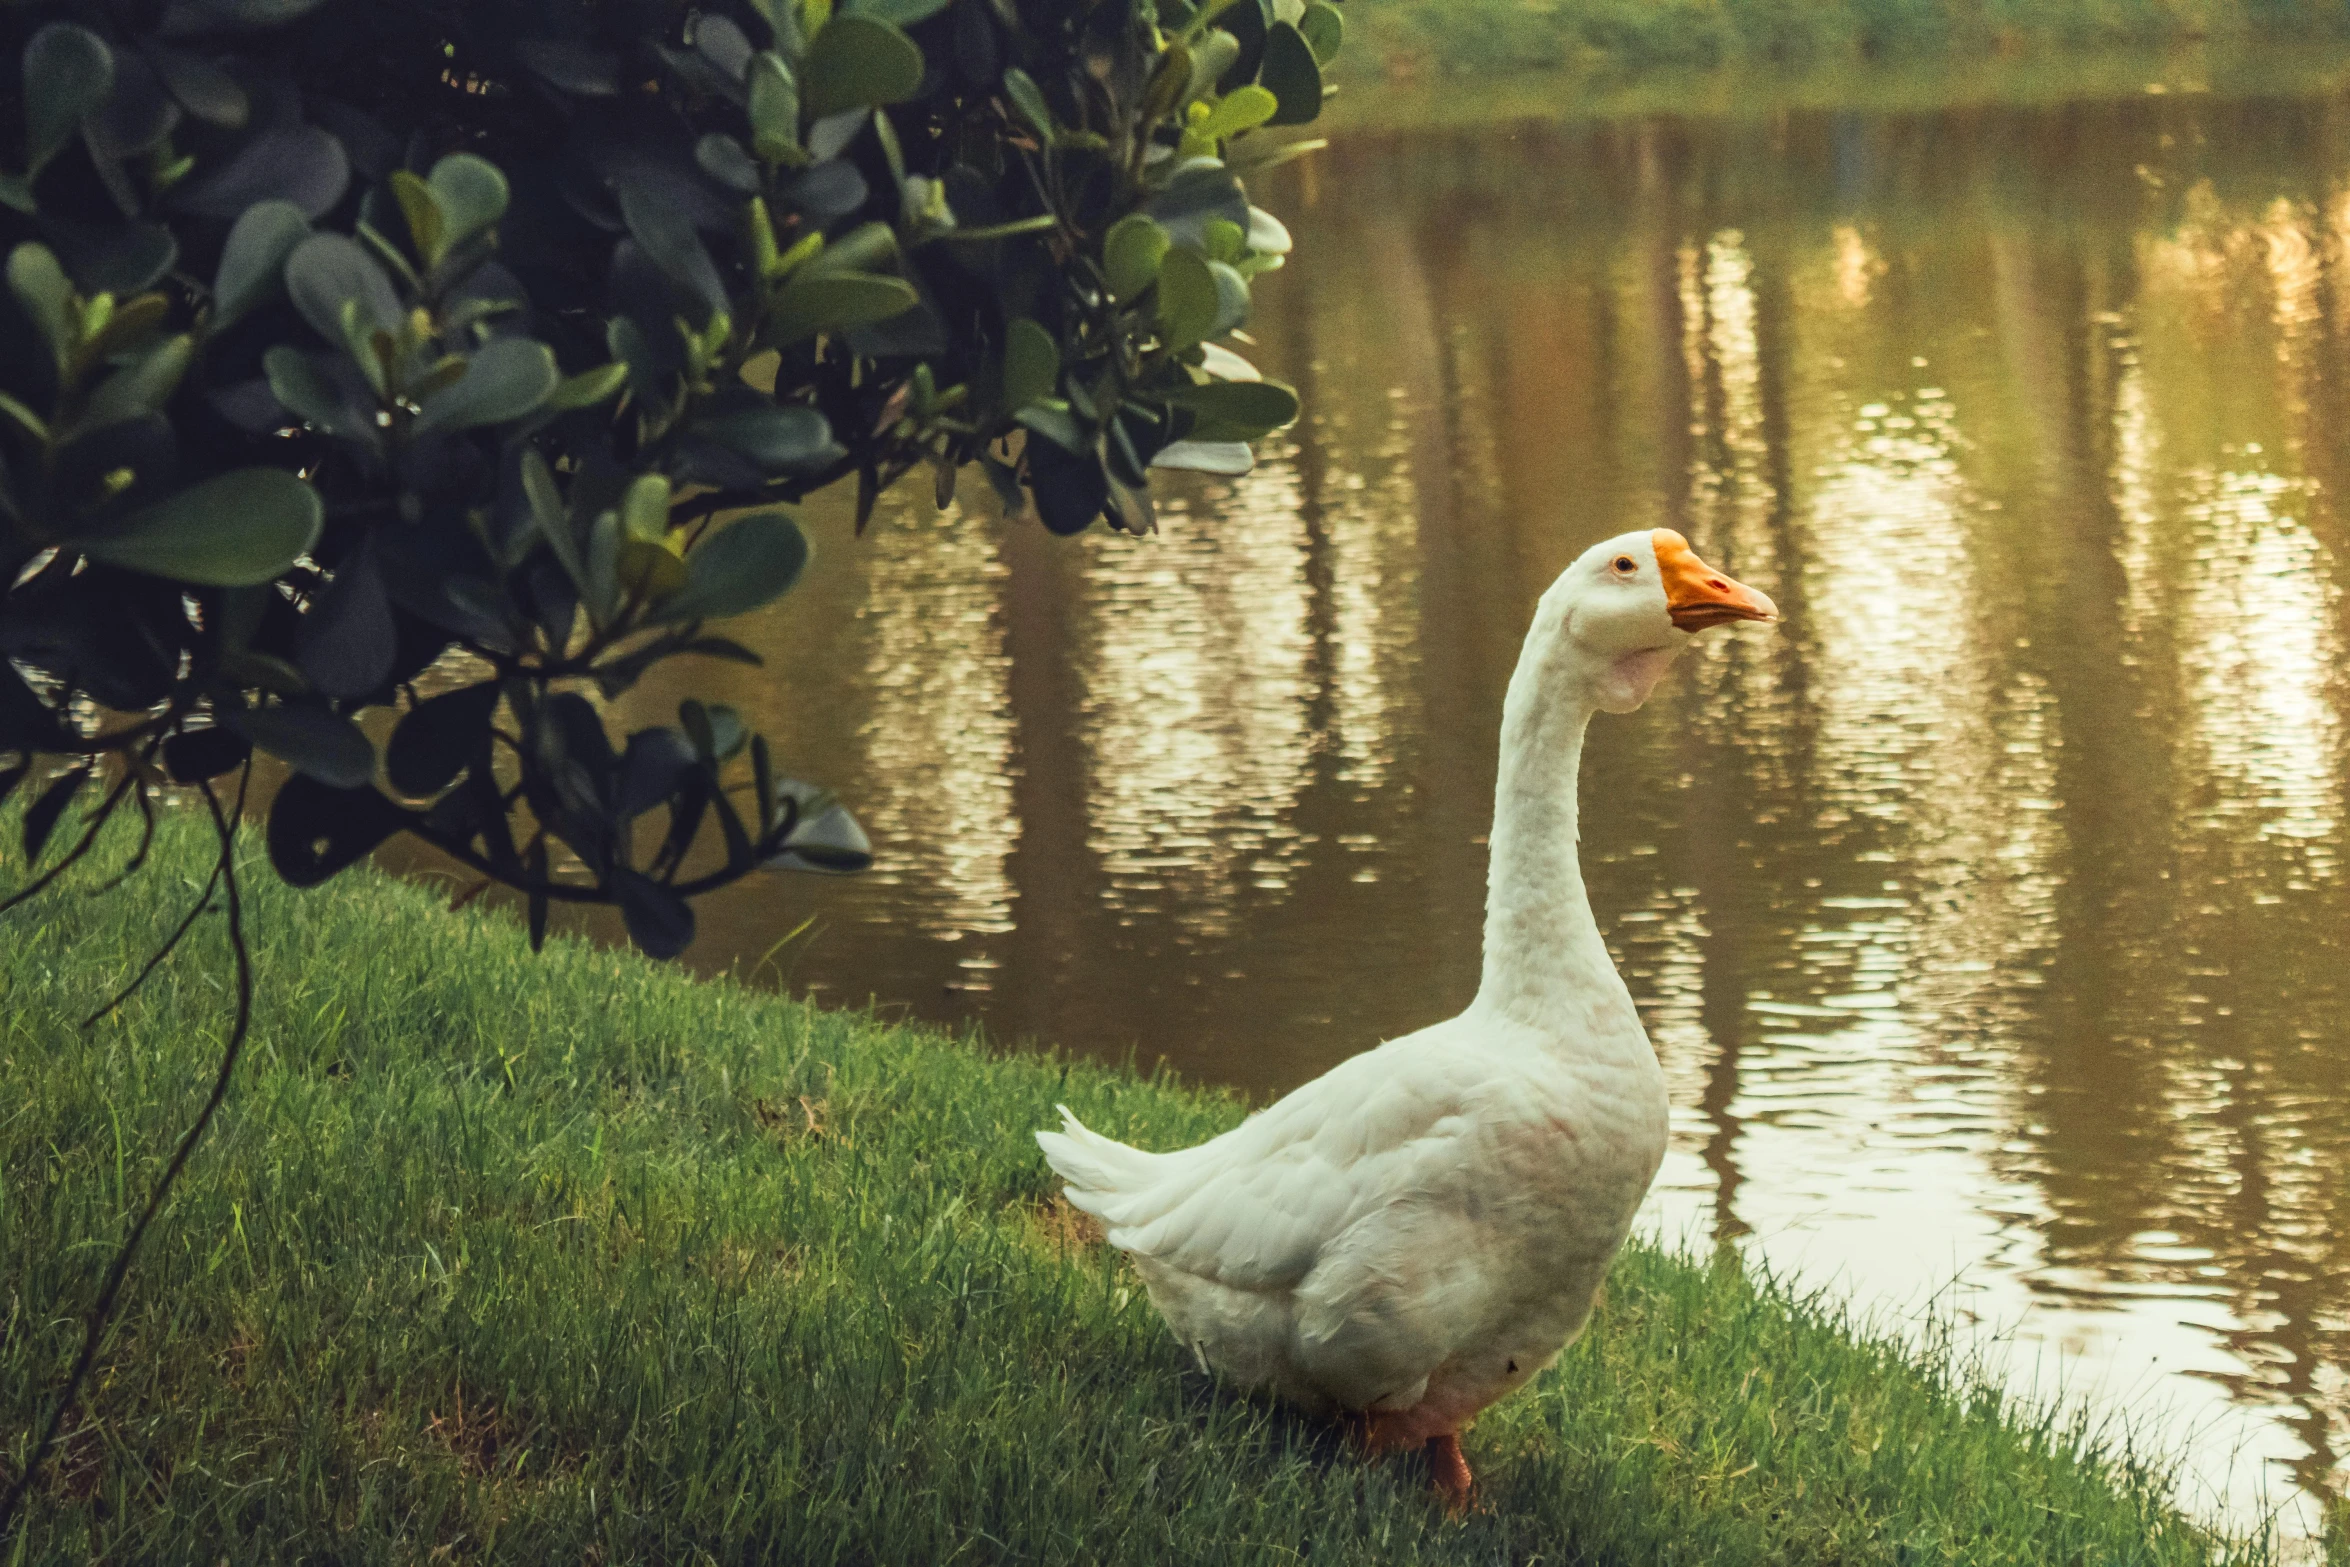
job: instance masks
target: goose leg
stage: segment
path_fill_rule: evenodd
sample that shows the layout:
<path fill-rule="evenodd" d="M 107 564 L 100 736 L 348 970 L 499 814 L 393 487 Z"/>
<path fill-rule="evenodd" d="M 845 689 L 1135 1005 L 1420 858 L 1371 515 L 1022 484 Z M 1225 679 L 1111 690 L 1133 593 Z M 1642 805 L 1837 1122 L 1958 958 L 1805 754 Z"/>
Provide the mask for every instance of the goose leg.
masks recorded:
<path fill-rule="evenodd" d="M 1443 1496 L 1448 1514 L 1458 1517 L 1468 1509 L 1473 1489 L 1473 1477 L 1462 1452 L 1457 1434 L 1446 1433 L 1430 1437 L 1426 1444 L 1433 1485 Z"/>

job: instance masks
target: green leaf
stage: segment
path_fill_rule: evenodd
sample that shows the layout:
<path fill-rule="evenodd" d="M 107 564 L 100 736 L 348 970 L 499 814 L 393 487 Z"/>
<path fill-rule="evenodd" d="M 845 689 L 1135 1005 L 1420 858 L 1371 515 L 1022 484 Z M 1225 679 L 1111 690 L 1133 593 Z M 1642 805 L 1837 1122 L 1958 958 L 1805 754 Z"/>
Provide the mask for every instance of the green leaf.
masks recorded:
<path fill-rule="evenodd" d="M 1286 22 L 1276 22 L 1268 32 L 1263 63 L 1257 80 L 1279 100 L 1279 109 L 1268 123 L 1275 125 L 1307 124 L 1319 116 L 1323 102 L 1323 85 L 1315 51 L 1296 27 Z"/>
<path fill-rule="evenodd" d="M 817 409 L 800 405 L 779 405 L 762 400 L 700 418 L 692 427 L 694 433 L 714 441 L 752 460 L 770 473 L 810 467 L 838 458 L 842 450 L 834 442 L 829 424 Z"/>
<path fill-rule="evenodd" d="M 629 368 L 625 363 L 613 363 L 562 379 L 549 396 L 546 405 L 549 409 L 566 411 L 595 406 L 611 398 L 628 382 Z"/>
<path fill-rule="evenodd" d="M 606 510 L 597 514 L 590 526 L 585 554 L 586 580 L 583 592 L 598 625 L 609 624 L 619 607 L 619 567 L 622 539 L 619 515 L 616 510 Z"/>
<path fill-rule="evenodd" d="M 264 352 L 263 367 L 272 393 L 283 408 L 320 432 L 349 436 L 374 435 L 354 424 L 353 412 L 310 354 L 286 344 L 276 344 Z"/>
<path fill-rule="evenodd" d="M 1041 90 L 1032 77 L 1018 67 L 1005 69 L 1002 80 L 1006 95 L 1020 114 L 1048 145 L 1058 137 L 1057 125 Z"/>
<path fill-rule="evenodd" d="M 21 56 L 26 108 L 28 173 L 38 173 L 76 132 L 85 117 L 101 109 L 113 92 L 115 67 L 112 51 L 98 34 L 70 22 L 52 22 L 33 35 Z"/>
<path fill-rule="evenodd" d="M 88 430 L 140 417 L 160 410 L 177 389 L 193 354 L 193 337 L 181 333 L 163 341 L 135 363 L 112 374 L 90 397 L 79 424 Z"/>
<path fill-rule="evenodd" d="M 0 392 L 0 414 L 13 421 L 37 442 L 46 445 L 51 438 L 48 423 L 18 400 Z"/>
<path fill-rule="evenodd" d="M 28 241 L 17 246 L 10 254 L 7 267 L 10 289 L 50 348 L 60 369 L 71 360 L 79 334 L 74 314 L 72 287 L 54 254 L 40 243 Z"/>
<path fill-rule="evenodd" d="M 796 521 L 783 512 L 765 512 L 746 517 L 704 538 L 689 555 L 686 586 L 662 605 L 659 620 L 719 619 L 750 612 L 775 600 L 795 584 L 810 558 L 810 544 Z"/>
<path fill-rule="evenodd" d="M 1248 283 L 1235 268 L 1223 262 L 1211 260 L 1206 266 L 1217 291 L 1217 310 L 1214 323 L 1206 336 L 1217 337 L 1246 324 L 1252 308 Z"/>
<path fill-rule="evenodd" d="M 81 551 L 92 559 L 184 583 L 228 587 L 256 585 L 272 581 L 312 547 L 320 531 L 322 512 L 318 495 L 300 477 L 276 468 L 247 468 L 205 480 L 135 514 L 116 531 L 104 537 L 80 541 Z"/>
<path fill-rule="evenodd" d="M 1239 225 L 1224 218 L 1211 218 L 1202 225 L 1203 248 L 1211 262 L 1220 262 L 1228 265 L 1238 260 L 1247 248 L 1246 231 Z"/>
<path fill-rule="evenodd" d="M 801 154 L 799 135 L 800 104 L 798 90 L 786 63 L 775 53 L 763 50 L 754 56 L 748 74 L 748 113 L 753 131 L 753 149 L 759 157 L 771 162 L 797 161 Z"/>
<path fill-rule="evenodd" d="M 1328 65 L 1339 51 L 1344 40 L 1345 26 L 1342 12 L 1325 0 L 1311 0 L 1296 25 L 1320 64 Z"/>
<path fill-rule="evenodd" d="M 352 721 L 322 706 L 285 705 L 223 714 L 224 725 L 240 733 L 260 749 L 280 758 L 316 781 L 335 789 L 360 789 L 373 779 L 376 758 L 370 740 Z"/>
<path fill-rule="evenodd" d="M 540 408 L 555 391 L 561 379 L 552 351 L 543 343 L 520 337 L 494 339 L 471 356 L 460 379 L 424 398 L 415 426 L 416 430 L 473 428 L 522 418 Z"/>
<path fill-rule="evenodd" d="M 773 347 L 785 347 L 821 333 L 838 333 L 886 320 L 914 307 L 920 300 L 915 290 L 902 279 L 857 271 L 823 272 L 804 270 L 793 277 L 780 294 L 763 343 Z"/>
<path fill-rule="evenodd" d="M 1271 120 L 1282 106 L 1275 94 L 1263 86 L 1247 84 L 1220 99 L 1203 119 L 1191 127 L 1193 134 L 1210 139 L 1220 139 L 1253 129 Z"/>
<path fill-rule="evenodd" d="M 1216 83 L 1239 61 L 1242 51 L 1241 43 L 1229 30 L 1211 29 L 1191 45 L 1191 75 L 1183 101 L 1201 97 L 1213 91 Z"/>
<path fill-rule="evenodd" d="M 1155 282 L 1171 242 L 1166 230 L 1147 214 L 1133 213 L 1115 223 L 1104 238 L 1104 271 L 1114 299 L 1124 304 L 1139 296 Z"/>
<path fill-rule="evenodd" d="M 508 180 L 496 166 L 475 154 L 458 152 L 439 159 L 426 180 L 443 222 L 442 254 L 495 225 L 506 212 L 510 197 Z"/>
<path fill-rule="evenodd" d="M 481 749 L 500 698 L 500 685 L 494 679 L 437 695 L 417 704 L 395 726 L 384 754 L 387 779 L 402 794 L 419 797 L 435 794 L 455 780 Z"/>
<path fill-rule="evenodd" d="M 656 545 L 663 543 L 667 537 L 672 491 L 668 480 L 660 474 L 643 474 L 633 480 L 625 493 L 620 510 L 621 530 L 625 539 Z"/>
<path fill-rule="evenodd" d="M 847 109 L 876 106 L 903 101 L 919 90 L 925 67 L 921 49 L 898 27 L 872 16 L 845 14 L 833 16 L 816 35 L 803 63 L 802 98 L 806 115 L 817 120 Z"/>
<path fill-rule="evenodd" d="M 567 509 L 545 458 L 535 447 L 526 447 L 521 457 L 520 472 L 525 495 L 534 522 L 562 566 L 583 595 L 590 591 L 590 574 L 581 555 Z"/>
<path fill-rule="evenodd" d="M 1169 350 L 1179 351 L 1201 341 L 1213 333 L 1219 314 L 1219 287 L 1206 259 L 1187 247 L 1170 248 L 1162 260 L 1158 280 L 1158 315 L 1161 340 Z"/>
<path fill-rule="evenodd" d="M 624 594 L 643 605 L 661 604 L 675 595 L 687 584 L 687 569 L 683 560 L 663 545 L 636 538 L 623 538 L 617 564 L 617 579 Z"/>
<path fill-rule="evenodd" d="M 1146 83 L 1138 113 L 1138 120 L 1145 127 L 1154 126 L 1180 107 L 1188 92 L 1192 74 L 1192 63 L 1189 49 L 1178 39 L 1169 39 Z"/>
<path fill-rule="evenodd" d="M 1017 410 L 1014 417 L 1019 424 L 1073 455 L 1088 453 L 1090 443 L 1087 432 L 1063 402 L 1052 400 L 1030 404 Z"/>
<path fill-rule="evenodd" d="M 1055 394 L 1059 380 L 1060 362 L 1058 343 L 1044 327 L 1029 318 L 1018 317 L 1009 324 L 1003 359 L 1004 407 L 1015 410 Z"/>
<path fill-rule="evenodd" d="M 860 225 L 847 233 L 828 240 L 822 249 L 815 252 L 807 263 L 811 270 L 819 272 L 872 271 L 878 267 L 894 263 L 899 253 L 895 232 L 888 223 L 872 221 Z"/>
<path fill-rule="evenodd" d="M 1185 439 L 1193 444 L 1252 440 L 1293 422 L 1301 407 L 1294 389 L 1276 381 L 1209 382 L 1164 394 L 1168 402 L 1195 413 L 1196 423 Z"/>
<path fill-rule="evenodd" d="M 405 317 L 389 277 L 360 244 L 346 235 L 314 234 L 293 247 L 283 266 L 288 293 L 305 319 L 330 343 L 348 346 L 344 325 L 344 305 L 356 303 L 358 330 L 363 334 L 378 328 L 397 333 Z"/>
<path fill-rule="evenodd" d="M 903 28 L 910 28 L 944 10 L 952 0 L 858 0 L 854 7 L 855 14 L 879 18 Z"/>
<path fill-rule="evenodd" d="M 213 308 L 208 330 L 217 333 L 266 300 L 279 287 L 285 264 L 293 249 L 310 235 L 308 219 L 301 208 L 286 200 L 259 201 L 239 215 L 226 240 L 213 288 Z"/>
<path fill-rule="evenodd" d="M 418 256 L 429 266 L 437 263 L 444 251 L 444 224 L 438 204 L 426 182 L 407 169 L 392 171 L 388 181 L 405 219 Z"/>

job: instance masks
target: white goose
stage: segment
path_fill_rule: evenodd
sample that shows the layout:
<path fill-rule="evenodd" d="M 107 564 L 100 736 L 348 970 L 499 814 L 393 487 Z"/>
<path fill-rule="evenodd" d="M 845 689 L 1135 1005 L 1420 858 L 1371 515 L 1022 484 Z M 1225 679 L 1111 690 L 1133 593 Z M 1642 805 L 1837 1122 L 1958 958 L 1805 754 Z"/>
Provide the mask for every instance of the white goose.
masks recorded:
<path fill-rule="evenodd" d="M 1176 1337 L 1228 1379 L 1269 1389 L 1311 1412 L 1353 1418 L 1370 1451 L 1426 1445 L 1436 1485 L 1457 1510 L 1472 1484 L 1457 1438 L 1479 1412 L 1544 1369 L 1585 1326 L 1596 1290 L 1656 1172 L 1667 1142 L 1664 1076 L 1590 909 L 1577 861 L 1577 773 L 1585 727 L 1594 711 L 1631 712 L 1646 699 L 1691 633 L 1726 621 L 1774 619 L 1770 599 L 1709 569 L 1674 531 L 1627 533 L 1588 550 L 1543 595 L 1504 701 L 1480 991 L 1461 1015 L 1355 1056 L 1219 1137 L 1180 1152 L 1148 1153 L 1087 1130 L 1063 1107 L 1064 1130 L 1036 1135 L 1073 1204 L 1105 1221 L 1108 1241 L 1128 1252 Z"/>

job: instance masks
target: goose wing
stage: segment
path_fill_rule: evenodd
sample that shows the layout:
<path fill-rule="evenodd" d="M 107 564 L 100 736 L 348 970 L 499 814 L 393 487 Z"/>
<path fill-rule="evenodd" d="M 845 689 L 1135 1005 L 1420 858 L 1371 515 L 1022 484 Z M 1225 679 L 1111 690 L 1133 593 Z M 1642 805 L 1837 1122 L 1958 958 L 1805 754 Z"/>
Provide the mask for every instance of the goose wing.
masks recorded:
<path fill-rule="evenodd" d="M 1193 1276 L 1247 1291 L 1295 1287 L 1331 1245 L 1363 1216 L 1425 1190 L 1425 1167 L 1448 1137 L 1446 1123 L 1459 1115 L 1462 1088 L 1437 1051 L 1402 1048 L 1425 1039 L 1422 1034 L 1352 1058 L 1226 1134 L 1191 1149 L 1164 1155 L 1142 1154 L 1071 1124 L 1063 1134 L 1039 1134 L 1055 1167 L 1073 1179 L 1068 1198 L 1106 1223 L 1111 1244 Z"/>

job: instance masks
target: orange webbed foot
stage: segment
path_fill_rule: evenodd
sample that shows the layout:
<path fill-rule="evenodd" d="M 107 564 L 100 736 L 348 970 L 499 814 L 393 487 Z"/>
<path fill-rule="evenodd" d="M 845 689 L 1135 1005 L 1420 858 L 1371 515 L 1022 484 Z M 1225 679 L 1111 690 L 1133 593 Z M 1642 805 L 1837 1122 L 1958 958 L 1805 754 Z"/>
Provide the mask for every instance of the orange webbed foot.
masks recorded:
<path fill-rule="evenodd" d="M 1428 1438 L 1426 1448 L 1433 1485 L 1442 1497 L 1448 1515 L 1456 1519 L 1464 1516 L 1471 1508 L 1474 1490 L 1473 1476 L 1462 1452 L 1457 1434 L 1447 1433 Z"/>

